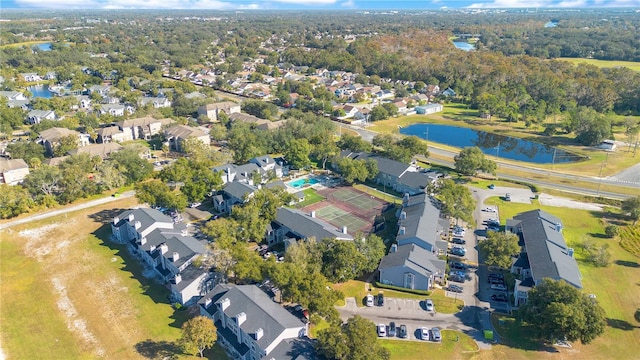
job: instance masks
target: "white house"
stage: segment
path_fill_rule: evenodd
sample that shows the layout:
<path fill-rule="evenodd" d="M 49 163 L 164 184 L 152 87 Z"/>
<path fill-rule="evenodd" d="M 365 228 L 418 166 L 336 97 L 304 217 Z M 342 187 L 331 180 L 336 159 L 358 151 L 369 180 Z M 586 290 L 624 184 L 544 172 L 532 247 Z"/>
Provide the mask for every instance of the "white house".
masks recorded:
<path fill-rule="evenodd" d="M 27 115 L 27 119 L 29 123 L 33 125 L 41 123 L 42 120 L 56 120 L 56 116 L 54 111 L 50 110 L 31 110 Z"/>
<path fill-rule="evenodd" d="M 29 168 L 25 161 L 21 159 L 10 159 L 0 158 L 0 184 L 15 185 L 21 183 L 24 179 L 29 173 Z"/>

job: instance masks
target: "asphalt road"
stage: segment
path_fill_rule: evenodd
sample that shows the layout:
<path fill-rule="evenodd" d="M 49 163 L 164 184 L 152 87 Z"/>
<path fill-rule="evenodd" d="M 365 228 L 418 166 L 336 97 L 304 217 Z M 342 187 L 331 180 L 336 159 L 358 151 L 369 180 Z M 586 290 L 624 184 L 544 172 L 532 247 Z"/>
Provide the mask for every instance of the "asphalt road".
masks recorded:
<path fill-rule="evenodd" d="M 46 212 L 34 214 L 32 215 L 0 223 L 0 230 L 18 225 L 59 215 L 70 212 L 84 209 L 100 205 L 121 199 L 134 196 L 135 191 L 131 190 L 123 193 L 117 197 L 109 196 L 86 202 L 57 209 Z"/>
<path fill-rule="evenodd" d="M 498 171 L 497 175 L 501 178 L 525 182 L 553 189 L 579 194 L 602 197 L 621 200 L 629 197 L 629 195 L 623 192 L 610 192 L 593 190 L 571 185 L 573 181 L 587 182 L 595 184 L 600 184 L 636 188 L 640 188 L 640 175 L 636 181 L 629 181 L 627 175 L 624 180 L 613 177 L 601 178 L 595 177 L 574 175 L 541 169 L 531 166 L 515 165 L 498 161 Z M 535 179 L 531 177 L 522 177 L 505 174 L 500 171 L 501 168 L 516 170 L 534 175 L 556 178 L 565 183 L 561 184 Z M 379 133 L 355 126 L 347 126 L 352 130 L 356 131 L 365 140 L 370 142 Z M 435 154 L 453 159 L 457 152 L 451 151 L 429 146 L 429 151 L 433 154 Z M 424 158 L 428 162 L 453 168 L 454 164 L 453 161 L 446 161 L 430 158 Z M 635 167 L 633 173 L 635 175 Z"/>

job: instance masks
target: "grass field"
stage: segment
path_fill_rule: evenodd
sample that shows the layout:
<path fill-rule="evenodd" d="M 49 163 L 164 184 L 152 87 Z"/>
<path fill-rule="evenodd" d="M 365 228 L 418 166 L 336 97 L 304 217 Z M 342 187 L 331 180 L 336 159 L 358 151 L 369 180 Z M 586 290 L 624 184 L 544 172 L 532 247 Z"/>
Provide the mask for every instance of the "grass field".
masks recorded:
<path fill-rule="evenodd" d="M 316 192 L 313 188 L 308 188 L 304 190 L 303 191 L 305 197 L 303 201 L 297 204 L 297 207 L 301 208 L 315 203 L 324 200 L 324 197 L 323 197 Z"/>
<path fill-rule="evenodd" d="M 477 355 L 478 347 L 474 340 L 467 335 L 457 331 L 442 330 L 442 343 L 429 342 L 382 339 L 379 340 L 382 346 L 388 349 L 391 353 L 391 360 L 412 360 L 435 359 L 446 359 L 450 360 L 457 359 L 472 359 Z"/>
<path fill-rule="evenodd" d="M 600 68 L 626 67 L 632 70 L 636 71 L 640 71 L 640 62 L 623 61 L 605 60 L 592 59 L 580 58 L 557 58 L 560 60 L 567 61 L 575 65 L 582 63 L 584 63 L 596 66 Z"/>
<path fill-rule="evenodd" d="M 619 241 L 609 239 L 604 236 L 604 225 L 601 219 L 610 216 L 609 214 L 582 210 L 541 206 L 535 199 L 532 205 L 512 203 L 508 203 L 496 198 L 490 198 L 487 203 L 499 206 L 500 221 L 503 222 L 520 212 L 540 208 L 563 220 L 564 226 L 563 233 L 568 245 L 576 249 L 575 255 L 582 275 L 583 291 L 589 294 L 595 294 L 597 299 L 605 310 L 609 325 L 603 335 L 588 345 L 576 344 L 570 352 L 581 359 L 635 359 L 640 351 L 640 329 L 632 314 L 640 308 L 639 257 L 633 255 L 622 248 Z M 582 245 L 587 240 L 594 241 L 597 245 L 608 244 L 612 262 L 608 267 L 598 268 L 585 260 L 586 255 Z M 551 358 L 551 355 L 543 351 L 532 351 L 531 344 L 519 343 L 517 333 L 512 333 L 509 340 L 522 349 L 529 349 L 524 351 L 509 347 L 504 350 L 509 359 L 532 358 Z M 560 352 L 569 352 L 567 349 Z"/>
<path fill-rule="evenodd" d="M 163 351 L 177 351 L 174 342 L 179 337 L 181 324 L 191 316 L 187 311 L 175 311 L 167 301 L 168 290 L 142 276 L 143 270 L 136 259 L 132 258 L 124 246 L 106 242 L 111 229 L 102 221 L 108 221 L 112 213 L 105 211 L 116 207 L 124 209 L 134 205 L 136 200 L 128 198 L 105 205 L 0 231 L 0 299 L 2 303 L 0 311 L 2 349 L 9 359 L 32 359 L 43 358 L 43 348 L 47 359 L 82 359 L 105 358 L 133 359 L 156 357 Z M 218 348 L 210 352 L 218 359 L 225 359 Z M 192 358 L 186 355 L 179 355 L 183 358 Z"/>

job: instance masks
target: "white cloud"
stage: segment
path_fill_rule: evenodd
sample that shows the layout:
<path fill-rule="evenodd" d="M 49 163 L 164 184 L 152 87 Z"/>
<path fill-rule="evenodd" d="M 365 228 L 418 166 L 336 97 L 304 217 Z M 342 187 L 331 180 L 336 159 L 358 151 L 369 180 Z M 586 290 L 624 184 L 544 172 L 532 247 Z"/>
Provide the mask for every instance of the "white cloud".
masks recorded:
<path fill-rule="evenodd" d="M 291 4 L 304 5 L 308 5 L 312 6 L 317 5 L 330 5 L 334 4 L 338 1 L 336 0 L 273 0 L 274 2 Z"/>
<path fill-rule="evenodd" d="M 565 0 L 553 5 L 555 7 L 576 8 L 578 8 L 585 7 L 587 4 L 586 0 Z"/>
<path fill-rule="evenodd" d="M 524 8 L 543 7 L 547 7 L 553 3 L 549 0 L 494 0 L 490 2 L 480 3 L 475 3 L 467 7 L 469 8 Z"/>
<path fill-rule="evenodd" d="M 356 5 L 354 0 L 348 0 L 342 3 L 341 2 L 341 6 L 347 8 L 355 8 L 356 6 Z"/>

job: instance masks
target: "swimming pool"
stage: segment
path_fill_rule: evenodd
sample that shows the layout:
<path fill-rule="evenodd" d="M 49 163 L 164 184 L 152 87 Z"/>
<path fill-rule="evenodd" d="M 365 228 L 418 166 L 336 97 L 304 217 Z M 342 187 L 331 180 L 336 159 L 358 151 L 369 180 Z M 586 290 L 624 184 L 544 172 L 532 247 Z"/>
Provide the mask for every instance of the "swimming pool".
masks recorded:
<path fill-rule="evenodd" d="M 319 180 L 315 178 L 302 178 L 286 183 L 290 186 L 296 188 L 300 188 L 307 184 L 311 185 L 319 183 Z"/>

